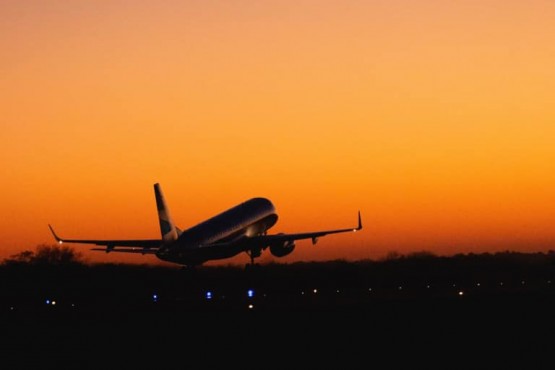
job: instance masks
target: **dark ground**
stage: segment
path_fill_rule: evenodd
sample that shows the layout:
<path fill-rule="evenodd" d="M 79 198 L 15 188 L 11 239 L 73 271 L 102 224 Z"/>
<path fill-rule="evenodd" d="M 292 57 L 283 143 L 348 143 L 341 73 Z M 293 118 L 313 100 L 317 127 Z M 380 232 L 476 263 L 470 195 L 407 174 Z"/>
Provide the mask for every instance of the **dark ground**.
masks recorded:
<path fill-rule="evenodd" d="M 5 264 L 0 269 L 0 297 L 1 368 L 158 368 L 285 368 L 466 368 L 517 368 L 521 369 L 554 368 L 555 254 L 504 254 L 462 255 L 452 257 L 424 256 L 381 261 L 310 263 L 263 265 L 247 271 L 238 267 L 204 267 L 191 271 L 170 268 L 120 265 L 54 265 Z"/>

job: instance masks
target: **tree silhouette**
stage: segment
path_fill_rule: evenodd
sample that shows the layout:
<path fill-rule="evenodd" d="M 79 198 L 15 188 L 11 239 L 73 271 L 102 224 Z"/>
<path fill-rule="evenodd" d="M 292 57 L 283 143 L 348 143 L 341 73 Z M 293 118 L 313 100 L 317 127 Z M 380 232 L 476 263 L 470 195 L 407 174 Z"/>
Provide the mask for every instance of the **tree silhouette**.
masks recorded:
<path fill-rule="evenodd" d="M 50 245 L 46 244 L 41 244 L 36 247 L 35 252 L 27 250 L 14 255 L 4 260 L 4 264 L 21 264 L 44 265 L 60 265 L 81 264 L 83 263 L 82 254 L 67 246 L 54 244 Z"/>

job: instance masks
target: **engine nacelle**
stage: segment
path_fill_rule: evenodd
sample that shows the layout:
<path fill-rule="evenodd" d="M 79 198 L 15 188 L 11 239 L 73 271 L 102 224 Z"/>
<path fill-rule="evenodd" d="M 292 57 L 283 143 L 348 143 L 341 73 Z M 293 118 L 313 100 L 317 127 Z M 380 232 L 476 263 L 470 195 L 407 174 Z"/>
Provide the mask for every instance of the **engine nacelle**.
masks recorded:
<path fill-rule="evenodd" d="M 294 250 L 295 246 L 295 242 L 293 241 L 288 241 L 283 243 L 270 245 L 270 251 L 272 255 L 277 257 L 281 257 L 285 256 L 289 254 Z"/>

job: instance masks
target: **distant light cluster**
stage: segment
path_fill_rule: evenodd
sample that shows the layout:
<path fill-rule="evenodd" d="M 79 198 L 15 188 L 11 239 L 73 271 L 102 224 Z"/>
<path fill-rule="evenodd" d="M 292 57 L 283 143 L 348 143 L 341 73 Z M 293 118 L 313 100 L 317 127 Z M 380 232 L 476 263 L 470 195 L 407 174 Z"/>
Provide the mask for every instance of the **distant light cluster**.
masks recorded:
<path fill-rule="evenodd" d="M 259 292 L 260 288 L 256 289 L 250 288 L 243 290 L 225 291 L 204 290 L 203 295 L 203 300 L 189 296 L 189 301 L 193 304 L 200 304 L 204 301 L 216 305 L 222 302 L 234 304 L 240 307 L 245 307 L 249 311 L 261 306 L 283 301 L 302 304 L 308 302 L 316 305 L 320 302 L 330 302 L 341 303 L 343 298 L 356 302 L 365 302 L 365 300 L 375 300 L 395 298 L 420 299 L 426 299 L 430 297 L 465 297 L 497 295 L 501 292 L 508 294 L 517 291 L 551 292 L 555 294 L 555 289 L 551 279 L 547 280 L 529 282 L 525 278 L 509 284 L 504 281 L 491 282 L 451 283 L 441 285 L 431 282 L 424 284 L 397 284 L 386 287 L 381 286 L 377 287 L 372 286 L 364 288 L 334 287 L 316 287 L 292 289 L 284 291 L 267 291 Z M 42 299 L 42 305 L 52 309 L 77 308 L 75 300 L 62 299 L 50 296 Z M 162 297 L 155 292 L 137 301 L 145 303 L 149 301 L 156 304 L 177 302 L 178 297 Z M 16 311 L 22 307 L 29 306 L 29 303 L 6 302 L 5 306 L 0 308 L 10 312 Z M 79 307 L 86 308 L 87 304 L 79 302 Z M 104 305 L 114 304 L 107 300 Z M 299 297 L 300 301 L 295 301 L 295 297 Z"/>

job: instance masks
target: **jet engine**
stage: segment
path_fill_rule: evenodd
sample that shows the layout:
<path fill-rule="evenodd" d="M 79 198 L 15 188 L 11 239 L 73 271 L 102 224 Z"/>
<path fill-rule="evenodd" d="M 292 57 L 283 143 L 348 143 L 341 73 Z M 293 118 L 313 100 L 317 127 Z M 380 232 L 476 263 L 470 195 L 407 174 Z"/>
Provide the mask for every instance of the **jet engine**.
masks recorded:
<path fill-rule="evenodd" d="M 285 256 L 289 254 L 294 250 L 295 246 L 295 242 L 293 241 L 287 241 L 282 243 L 270 245 L 270 250 L 271 254 L 277 257 L 281 257 Z"/>

